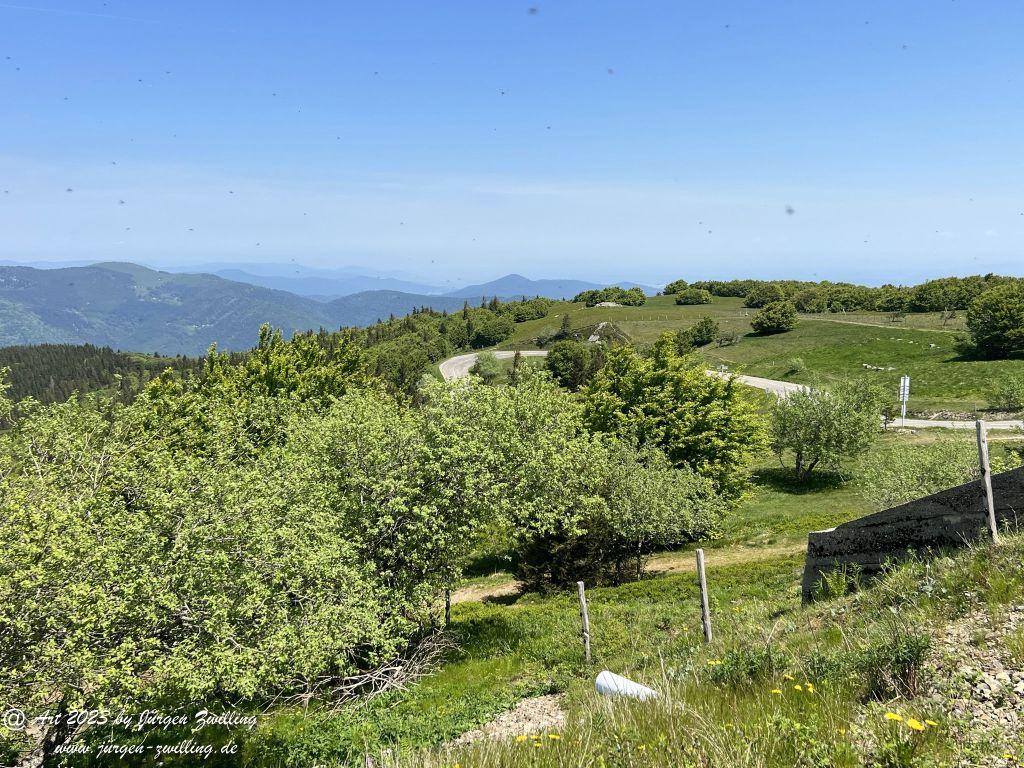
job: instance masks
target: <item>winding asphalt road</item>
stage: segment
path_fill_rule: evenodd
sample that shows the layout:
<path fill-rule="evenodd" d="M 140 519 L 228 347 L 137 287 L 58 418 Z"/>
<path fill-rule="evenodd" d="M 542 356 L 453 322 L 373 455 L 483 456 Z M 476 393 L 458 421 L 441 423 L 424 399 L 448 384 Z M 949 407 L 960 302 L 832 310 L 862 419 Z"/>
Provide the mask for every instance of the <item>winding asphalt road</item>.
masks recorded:
<path fill-rule="evenodd" d="M 804 385 L 794 383 L 738 374 L 736 378 L 742 383 L 783 397 L 793 392 L 805 389 Z M 446 381 L 466 377 L 477 359 L 476 352 L 453 357 L 442 362 L 439 367 L 442 376 Z M 905 426 L 911 428 L 930 428 L 975 429 L 975 421 L 939 420 L 908 418 L 904 421 L 893 422 L 895 426 Z M 985 421 L 988 429 L 1003 430 L 1024 429 L 1024 421 L 1020 420 Z M 546 351 L 529 350 L 520 352 L 522 356 L 541 357 L 548 355 Z M 508 359 L 514 357 L 515 351 L 494 351 L 495 356 L 499 359 Z M 726 376 L 730 374 L 708 370 L 709 375 Z"/>

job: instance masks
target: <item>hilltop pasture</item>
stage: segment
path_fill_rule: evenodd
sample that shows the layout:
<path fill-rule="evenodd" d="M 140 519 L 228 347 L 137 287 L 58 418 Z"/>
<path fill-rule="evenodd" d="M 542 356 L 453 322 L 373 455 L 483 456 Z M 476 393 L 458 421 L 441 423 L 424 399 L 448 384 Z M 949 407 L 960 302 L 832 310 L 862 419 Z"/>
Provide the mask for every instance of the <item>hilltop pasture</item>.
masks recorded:
<path fill-rule="evenodd" d="M 602 322 L 612 323 L 635 345 L 651 344 L 661 333 L 689 328 L 702 317 L 711 316 L 720 324 L 722 335 L 738 334 L 738 343 L 720 346 L 714 343 L 700 350 L 712 368 L 725 364 L 731 371 L 806 384 L 824 385 L 855 377 L 868 377 L 888 387 L 895 394 L 901 374 L 912 376 L 910 412 L 931 415 L 938 412 L 969 414 L 986 410 L 998 379 L 1011 375 L 1024 375 L 1024 360 L 972 360 L 961 357 L 955 344 L 963 326 L 963 313 L 944 325 L 940 313 L 907 313 L 900 323 L 893 323 L 888 312 L 861 312 L 846 314 L 802 314 L 794 331 L 768 336 L 754 335 L 749 322 L 757 310 L 742 307 L 743 299 L 715 297 L 711 304 L 678 306 L 671 296 L 650 297 L 646 305 L 638 307 L 587 307 L 566 302 L 555 304 L 547 317 L 517 324 L 514 336 L 500 345 L 499 349 L 534 348 L 536 336 L 556 330 L 566 314 L 573 329 L 587 332 Z"/>

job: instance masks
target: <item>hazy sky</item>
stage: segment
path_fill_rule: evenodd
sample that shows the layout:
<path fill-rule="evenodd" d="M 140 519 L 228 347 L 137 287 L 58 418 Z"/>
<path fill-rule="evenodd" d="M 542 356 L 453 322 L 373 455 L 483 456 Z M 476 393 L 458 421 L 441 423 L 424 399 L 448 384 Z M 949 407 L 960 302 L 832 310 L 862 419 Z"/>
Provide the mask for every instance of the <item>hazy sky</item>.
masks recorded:
<path fill-rule="evenodd" d="M 899 282 L 947 273 L 1024 272 L 1024 3 L 1016 1 L 708 2 L 621 0 L 236 2 L 127 0 L 26 0 L 0 4 L 0 259 L 114 259 L 176 265 L 214 261 L 296 261 L 312 265 L 395 269 L 436 280 L 478 281 L 516 270 L 529 276 L 660 281 L 677 277 L 788 276 Z"/>

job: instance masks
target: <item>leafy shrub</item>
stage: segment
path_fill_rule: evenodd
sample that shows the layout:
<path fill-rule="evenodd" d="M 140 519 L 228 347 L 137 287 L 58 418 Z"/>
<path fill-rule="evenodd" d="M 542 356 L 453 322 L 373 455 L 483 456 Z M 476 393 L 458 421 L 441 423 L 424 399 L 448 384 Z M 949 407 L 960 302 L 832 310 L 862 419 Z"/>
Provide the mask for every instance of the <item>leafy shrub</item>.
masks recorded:
<path fill-rule="evenodd" d="M 470 373 L 479 377 L 486 383 L 493 384 L 501 377 L 502 371 L 501 363 L 493 352 L 487 351 L 478 353 L 475 364 L 470 368 Z"/>
<path fill-rule="evenodd" d="M 967 325 L 974 347 L 981 356 L 988 358 L 1007 357 L 1024 351 L 1024 282 L 1016 281 L 996 286 L 982 293 L 971 303 L 967 316 Z"/>
<path fill-rule="evenodd" d="M 999 382 L 991 404 L 992 408 L 1013 412 L 1024 411 L 1024 375 L 1006 377 Z"/>
<path fill-rule="evenodd" d="M 748 464 L 752 455 L 764 442 L 763 424 L 748 396 L 734 380 L 708 376 L 703 366 L 677 354 L 675 336 L 667 332 L 658 340 L 649 356 L 642 356 L 634 348 L 625 346 L 609 350 L 606 363 L 583 393 L 585 423 L 591 430 L 613 434 L 641 445 L 661 448 L 675 466 L 692 468 L 699 475 L 712 479 L 719 491 L 729 499 L 736 499 L 746 487 Z"/>
<path fill-rule="evenodd" d="M 690 328 L 678 331 L 676 335 L 677 348 L 680 354 L 684 354 L 695 348 L 707 345 L 716 339 L 720 332 L 720 327 L 717 321 L 709 316 L 704 316 Z"/>
<path fill-rule="evenodd" d="M 751 326 L 756 333 L 763 335 L 768 335 L 780 333 L 792 330 L 797 325 L 797 316 L 795 307 L 789 301 L 777 301 L 767 305 L 751 319 Z"/>
<path fill-rule="evenodd" d="M 499 315 L 488 311 L 472 324 L 470 338 L 470 346 L 476 349 L 495 345 L 510 337 L 514 331 L 514 324 L 512 319 L 506 316 Z"/>
<path fill-rule="evenodd" d="M 688 281 L 681 279 L 674 281 L 667 284 L 662 291 L 662 295 L 668 296 L 678 294 L 687 289 L 688 287 Z"/>
<path fill-rule="evenodd" d="M 689 305 L 710 304 L 712 301 L 712 296 L 708 291 L 701 289 L 686 289 L 675 294 L 675 303 L 678 305 Z"/>
<path fill-rule="evenodd" d="M 735 688 L 778 678 L 791 662 L 786 654 L 771 644 L 757 647 L 746 645 L 735 646 L 725 651 L 721 658 L 710 661 L 709 678 L 713 683 Z"/>
<path fill-rule="evenodd" d="M 776 283 L 763 283 L 758 285 L 745 295 L 744 306 L 748 308 L 761 308 L 776 303 L 785 301 L 787 297 L 786 293 L 782 286 Z"/>
<path fill-rule="evenodd" d="M 887 508 L 968 482 L 979 475 L 977 450 L 973 440 L 962 437 L 953 436 L 938 439 L 926 444 L 897 443 L 864 456 L 859 463 L 858 472 L 863 495 L 880 508 Z"/>
<path fill-rule="evenodd" d="M 564 339 L 552 345 L 546 358 L 545 365 L 555 379 L 563 386 L 571 390 L 576 390 L 585 385 L 591 380 L 604 361 L 604 348 L 598 345 Z"/>

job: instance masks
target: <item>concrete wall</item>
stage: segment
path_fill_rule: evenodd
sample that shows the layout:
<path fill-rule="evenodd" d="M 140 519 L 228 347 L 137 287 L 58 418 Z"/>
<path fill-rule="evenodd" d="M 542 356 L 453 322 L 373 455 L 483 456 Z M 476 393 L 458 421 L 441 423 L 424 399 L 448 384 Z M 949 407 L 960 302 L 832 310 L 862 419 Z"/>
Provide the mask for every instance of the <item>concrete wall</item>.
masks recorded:
<path fill-rule="evenodd" d="M 987 511 L 983 488 L 980 480 L 966 484 L 846 523 L 829 530 L 810 533 L 802 588 L 804 600 L 810 599 L 823 573 L 844 565 L 856 564 L 867 575 L 877 573 L 887 561 L 899 560 L 912 551 L 963 546 L 966 542 L 988 536 Z M 1019 516 L 1024 523 L 1024 467 L 991 476 L 997 517 L 1002 526 L 1016 527 Z"/>

